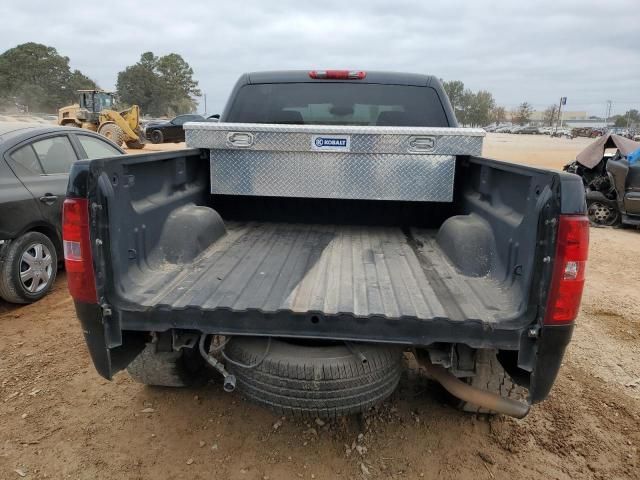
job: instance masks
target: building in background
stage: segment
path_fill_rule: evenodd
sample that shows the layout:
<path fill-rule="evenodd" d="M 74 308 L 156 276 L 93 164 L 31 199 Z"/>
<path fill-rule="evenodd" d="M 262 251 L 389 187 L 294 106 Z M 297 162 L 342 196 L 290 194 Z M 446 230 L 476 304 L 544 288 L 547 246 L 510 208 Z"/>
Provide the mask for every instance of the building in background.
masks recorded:
<path fill-rule="evenodd" d="M 583 111 L 562 111 L 562 127 L 573 128 L 586 127 L 597 128 L 612 127 L 615 123 L 612 119 L 606 122 L 604 118 L 589 116 L 587 112 Z M 530 125 L 539 126 L 546 126 L 549 124 L 545 124 L 545 111 L 533 111 L 530 118 Z M 557 116 L 554 120 L 554 126 L 557 121 Z"/>
<path fill-rule="evenodd" d="M 569 121 L 584 121 L 589 119 L 587 111 L 563 111 L 562 114 L 563 126 Z M 538 126 L 544 126 L 545 118 L 545 111 L 536 111 L 538 110 L 532 112 L 530 119 L 530 124 Z M 557 110 L 556 113 L 557 116 Z"/>
<path fill-rule="evenodd" d="M 593 128 L 597 128 L 614 127 L 615 121 L 611 120 L 607 121 L 603 118 L 594 117 L 590 117 L 586 119 L 567 120 L 563 121 L 563 126 L 570 128 L 589 127 Z"/>

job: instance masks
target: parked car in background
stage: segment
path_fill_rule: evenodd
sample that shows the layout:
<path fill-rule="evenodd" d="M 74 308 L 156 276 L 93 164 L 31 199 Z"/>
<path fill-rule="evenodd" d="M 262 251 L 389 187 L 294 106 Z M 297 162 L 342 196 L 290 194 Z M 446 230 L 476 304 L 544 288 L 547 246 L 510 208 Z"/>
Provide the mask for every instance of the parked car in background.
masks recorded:
<path fill-rule="evenodd" d="M 571 139 L 575 137 L 574 136 L 571 129 L 565 128 L 560 128 L 551 132 L 551 137 L 567 138 Z"/>
<path fill-rule="evenodd" d="M 543 127 L 539 128 L 539 132 L 540 134 L 549 135 L 553 132 L 553 127 L 547 126 L 545 127 Z"/>
<path fill-rule="evenodd" d="M 579 137 L 596 138 L 601 136 L 608 132 L 608 131 L 602 128 L 582 127 L 572 128 L 572 135 L 575 137 Z"/>
<path fill-rule="evenodd" d="M 121 149 L 104 137 L 90 131 L 68 127 L 44 126 L 40 124 L 5 123 L 0 125 L 0 297 L 11 303 L 31 303 L 46 295 L 55 280 L 58 264 L 63 258 L 61 227 L 61 212 L 67 186 L 69 169 L 76 160 L 109 157 L 125 153 Z"/>
<path fill-rule="evenodd" d="M 536 135 L 541 133 L 538 127 L 534 126 L 525 126 L 517 129 L 518 130 L 513 133 L 524 134 L 534 134 Z"/>
<path fill-rule="evenodd" d="M 501 127 L 500 127 L 495 130 L 495 133 L 511 133 L 512 127 L 510 126 L 503 126 Z"/>
<path fill-rule="evenodd" d="M 183 127 L 184 123 L 195 121 L 203 121 L 207 120 L 201 115 L 191 114 L 177 116 L 170 120 L 160 121 L 151 121 L 144 125 L 144 134 L 145 138 L 155 144 L 166 143 L 177 143 L 185 141 L 185 135 Z"/>

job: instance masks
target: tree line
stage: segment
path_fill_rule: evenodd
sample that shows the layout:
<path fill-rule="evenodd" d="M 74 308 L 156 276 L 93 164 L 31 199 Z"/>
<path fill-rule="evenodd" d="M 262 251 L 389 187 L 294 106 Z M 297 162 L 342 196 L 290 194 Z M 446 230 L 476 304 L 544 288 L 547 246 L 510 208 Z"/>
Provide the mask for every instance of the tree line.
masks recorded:
<path fill-rule="evenodd" d="M 523 102 L 515 109 L 508 112 L 505 107 L 497 105 L 491 93 L 485 90 L 480 90 L 476 92 L 466 88 L 463 82 L 458 80 L 443 81 L 443 86 L 448 96 L 456 116 L 458 122 L 462 124 L 476 127 L 494 123 L 500 123 L 508 120 L 519 125 L 524 125 L 530 121 L 533 111 L 533 107 L 527 102 Z"/>
<path fill-rule="evenodd" d="M 485 90 L 473 91 L 464 87 L 464 82 L 457 80 L 441 81 L 451 103 L 459 123 L 470 126 L 482 126 L 494 123 L 501 123 L 507 121 L 520 125 L 524 125 L 530 122 L 534 110 L 531 104 L 523 102 L 509 112 L 503 107 L 497 105 L 491 93 Z M 634 128 L 640 125 L 640 112 L 635 109 L 631 109 L 620 115 L 612 115 L 609 120 L 614 122 L 615 127 L 630 127 Z M 560 123 L 558 104 L 554 104 L 547 107 L 542 114 L 542 124 L 546 126 L 553 126 Z"/>
<path fill-rule="evenodd" d="M 61 107 L 78 101 L 77 89 L 100 89 L 99 85 L 87 75 L 79 70 L 70 68 L 68 57 L 60 55 L 54 47 L 31 42 L 19 45 L 0 54 L 0 109 L 15 109 L 26 112 L 45 112 L 54 113 Z M 125 67 L 117 76 L 117 96 L 121 109 L 137 103 L 141 107 L 142 113 L 154 116 L 171 115 L 193 112 L 197 106 L 196 98 L 201 95 L 193 70 L 179 54 L 173 53 L 159 57 L 150 52 L 144 52 L 136 64 Z"/>
<path fill-rule="evenodd" d="M 77 101 L 77 89 L 99 89 L 99 84 L 79 70 L 70 68 L 68 57 L 60 55 L 54 47 L 31 42 L 16 46 L 0 54 L 0 109 L 17 109 L 22 111 L 55 113 L 59 108 Z M 134 65 L 127 66 L 117 74 L 116 92 L 122 109 L 135 104 L 139 105 L 143 113 L 154 116 L 173 115 L 195 111 L 201 93 L 192 68 L 179 54 L 173 53 L 158 57 L 152 52 L 144 52 Z M 522 125 L 529 123 L 533 112 L 532 106 L 526 101 L 510 111 L 496 104 L 492 94 L 485 90 L 473 91 L 465 87 L 462 81 L 452 80 L 442 81 L 457 118 L 462 125 L 479 126 L 508 121 Z M 618 127 L 634 126 L 640 123 L 640 113 L 634 109 L 611 117 Z M 543 112 L 543 124 L 552 125 L 558 121 L 558 105 L 551 105 Z"/>
<path fill-rule="evenodd" d="M 636 109 L 630 109 L 622 115 L 615 115 L 610 118 L 615 122 L 615 127 L 630 127 L 637 128 L 640 124 L 640 112 Z"/>

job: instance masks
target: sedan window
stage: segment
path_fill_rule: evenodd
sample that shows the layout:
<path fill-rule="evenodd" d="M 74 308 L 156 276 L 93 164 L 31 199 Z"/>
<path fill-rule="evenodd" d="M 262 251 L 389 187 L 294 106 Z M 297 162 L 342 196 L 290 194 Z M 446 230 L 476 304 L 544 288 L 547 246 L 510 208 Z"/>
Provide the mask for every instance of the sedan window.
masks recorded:
<path fill-rule="evenodd" d="M 106 142 L 98 138 L 86 135 L 76 135 L 79 141 L 86 153 L 88 159 L 110 157 L 118 155 L 121 155 L 121 152 L 113 146 Z"/>
<path fill-rule="evenodd" d="M 72 164 L 77 160 L 77 158 L 69 139 L 65 136 L 57 136 L 34 142 L 32 145 L 39 159 L 45 174 L 50 174 L 69 173 Z"/>
<path fill-rule="evenodd" d="M 203 117 L 199 115 L 182 115 L 174 118 L 171 122 L 175 125 L 182 125 L 187 122 L 194 121 L 204 121 L 204 117 Z"/>
<path fill-rule="evenodd" d="M 30 172 L 38 175 L 43 173 L 41 166 L 35 153 L 31 145 L 27 145 L 20 148 L 11 153 L 11 159 L 26 169 Z"/>

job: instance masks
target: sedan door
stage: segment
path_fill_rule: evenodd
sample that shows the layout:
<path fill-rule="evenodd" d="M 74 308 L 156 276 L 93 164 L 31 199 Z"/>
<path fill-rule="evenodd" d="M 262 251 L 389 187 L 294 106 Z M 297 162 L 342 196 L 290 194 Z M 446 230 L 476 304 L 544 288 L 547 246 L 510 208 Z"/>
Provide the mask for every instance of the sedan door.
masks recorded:
<path fill-rule="evenodd" d="M 204 118 L 198 115 L 180 115 L 171 120 L 171 124 L 172 124 L 170 137 L 172 141 L 177 142 L 181 142 L 185 141 L 184 123 L 192 121 L 204 121 Z"/>
<path fill-rule="evenodd" d="M 165 141 L 175 142 L 180 140 L 182 130 L 184 121 L 180 115 L 170 121 L 164 129 L 163 128 Z"/>
<path fill-rule="evenodd" d="M 7 160 L 14 172 L 34 197 L 46 222 L 55 227 L 60 236 L 62 206 L 64 201 L 70 167 L 78 158 L 69 138 L 66 134 L 58 134 L 38 137 L 34 140 L 21 144 L 9 152 Z"/>

